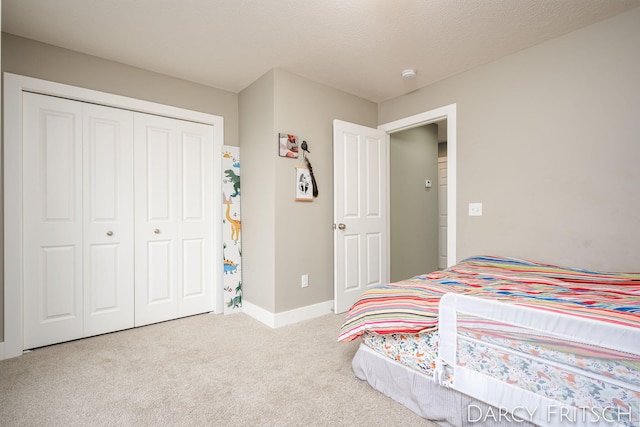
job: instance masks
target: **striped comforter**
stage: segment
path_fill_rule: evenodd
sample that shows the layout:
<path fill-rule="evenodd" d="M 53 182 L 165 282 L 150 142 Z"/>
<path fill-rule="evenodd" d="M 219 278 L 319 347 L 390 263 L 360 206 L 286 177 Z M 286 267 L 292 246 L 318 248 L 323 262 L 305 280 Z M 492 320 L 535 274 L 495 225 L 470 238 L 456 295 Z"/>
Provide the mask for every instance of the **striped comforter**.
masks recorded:
<path fill-rule="evenodd" d="M 640 328 L 640 273 L 610 273 L 567 268 L 510 258 L 491 256 L 479 256 L 466 259 L 448 269 L 373 288 L 365 292 L 349 311 L 339 334 L 338 341 L 351 341 L 359 337 L 366 331 L 382 334 L 399 333 L 413 333 L 437 329 L 440 297 L 446 293 L 453 292 L 488 298 L 496 298 L 518 304 L 634 327 Z"/>

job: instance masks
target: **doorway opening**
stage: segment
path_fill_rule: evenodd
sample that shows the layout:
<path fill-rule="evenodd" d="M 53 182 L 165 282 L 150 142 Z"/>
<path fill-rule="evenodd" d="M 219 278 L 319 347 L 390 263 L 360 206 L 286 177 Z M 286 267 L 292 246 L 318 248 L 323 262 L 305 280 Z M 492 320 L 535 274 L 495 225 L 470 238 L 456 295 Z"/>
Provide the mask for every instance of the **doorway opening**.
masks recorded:
<path fill-rule="evenodd" d="M 390 280 L 394 282 L 447 267 L 446 241 L 447 237 L 447 224 L 446 187 L 447 183 L 446 134 L 446 120 L 397 132 L 390 135 L 389 154 L 390 168 L 389 172 L 390 226 Z"/>
<path fill-rule="evenodd" d="M 447 215 L 445 220 L 446 224 L 446 267 L 450 266 L 456 263 L 457 259 L 456 252 L 456 225 L 457 221 L 456 200 L 456 161 L 457 157 L 456 149 L 457 145 L 456 122 L 456 104 L 449 105 L 378 126 L 378 129 L 385 131 L 387 134 L 387 143 L 390 144 L 390 135 L 397 132 L 415 128 L 434 123 L 446 123 L 447 142 L 446 163 L 446 209 Z M 390 200 L 390 196 L 388 196 L 387 205 L 387 218 L 390 217 L 389 210 L 391 205 Z M 390 225 L 388 222 L 387 232 L 390 236 Z M 387 165 L 388 171 L 391 165 Z"/>

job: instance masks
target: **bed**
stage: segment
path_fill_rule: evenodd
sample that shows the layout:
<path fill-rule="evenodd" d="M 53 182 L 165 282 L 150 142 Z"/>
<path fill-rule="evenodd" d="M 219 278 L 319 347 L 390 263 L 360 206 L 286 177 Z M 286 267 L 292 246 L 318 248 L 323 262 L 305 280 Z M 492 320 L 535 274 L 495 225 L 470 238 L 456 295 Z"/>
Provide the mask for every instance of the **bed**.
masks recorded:
<path fill-rule="evenodd" d="M 338 337 L 339 341 L 362 340 L 351 364 L 356 376 L 424 417 L 445 426 L 554 425 L 640 427 L 640 273 L 609 273 L 562 267 L 505 257 L 478 256 L 465 259 L 448 269 L 373 288 L 363 293 L 347 314 Z"/>

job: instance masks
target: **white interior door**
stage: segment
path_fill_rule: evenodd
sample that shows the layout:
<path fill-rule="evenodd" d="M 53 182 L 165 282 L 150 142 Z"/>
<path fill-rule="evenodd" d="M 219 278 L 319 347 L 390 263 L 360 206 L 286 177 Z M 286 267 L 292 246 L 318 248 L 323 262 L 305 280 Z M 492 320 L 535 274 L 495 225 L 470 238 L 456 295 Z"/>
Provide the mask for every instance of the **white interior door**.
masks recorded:
<path fill-rule="evenodd" d="M 334 313 L 342 313 L 349 309 L 363 291 L 370 287 L 388 282 L 388 188 L 388 153 L 387 134 L 383 131 L 337 120 L 334 120 L 334 226 Z"/>
<path fill-rule="evenodd" d="M 213 161 L 214 157 L 213 142 L 213 126 L 190 122 L 181 121 L 178 124 L 178 157 L 181 188 L 179 192 L 178 227 L 178 269 L 180 276 L 178 282 L 178 292 L 179 298 L 178 315 L 182 317 L 214 310 L 214 290 L 216 281 L 214 275 L 214 220 Z"/>
<path fill-rule="evenodd" d="M 24 273 L 25 281 L 24 312 L 24 348 L 31 348 L 127 328 L 133 326 L 133 184 L 132 112 L 43 95 L 24 93 L 23 147 L 24 195 Z"/>
<path fill-rule="evenodd" d="M 23 101 L 23 189 L 25 196 L 23 200 L 24 302 L 24 349 L 32 348 L 82 337 L 83 331 L 82 250 L 83 237 L 82 204 L 82 104 L 73 101 L 25 92 Z"/>
<path fill-rule="evenodd" d="M 129 111 L 90 104 L 84 104 L 83 168 L 84 242 L 83 264 L 84 314 L 84 335 L 89 336 L 134 327 L 134 264 L 133 195 L 133 113 Z"/>
<path fill-rule="evenodd" d="M 178 309 L 177 290 L 177 194 L 179 186 L 177 179 L 177 142 L 175 125 L 173 121 L 162 117 L 136 113 L 134 126 L 135 192 L 135 245 L 136 249 L 135 268 L 135 322 L 136 326 L 177 318 Z"/>
<path fill-rule="evenodd" d="M 135 157 L 136 241 L 135 322 L 137 326 L 204 312 L 214 309 L 213 244 L 213 130 L 211 126 L 144 114 L 135 113 Z"/>

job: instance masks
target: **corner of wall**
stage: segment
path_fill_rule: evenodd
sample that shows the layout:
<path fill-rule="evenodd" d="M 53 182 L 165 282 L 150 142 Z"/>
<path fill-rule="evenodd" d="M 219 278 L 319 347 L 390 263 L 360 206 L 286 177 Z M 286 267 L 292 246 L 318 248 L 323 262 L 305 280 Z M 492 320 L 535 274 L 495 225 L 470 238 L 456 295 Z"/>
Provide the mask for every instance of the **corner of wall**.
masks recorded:
<path fill-rule="evenodd" d="M 239 123 L 240 145 L 242 153 L 242 191 L 243 195 L 242 220 L 243 246 L 243 311 L 254 306 L 269 312 L 275 312 L 275 275 L 274 271 L 275 261 L 275 200 L 274 157 L 276 153 L 276 140 L 274 134 L 274 106 L 273 98 L 274 74 L 272 69 L 239 93 Z"/>

